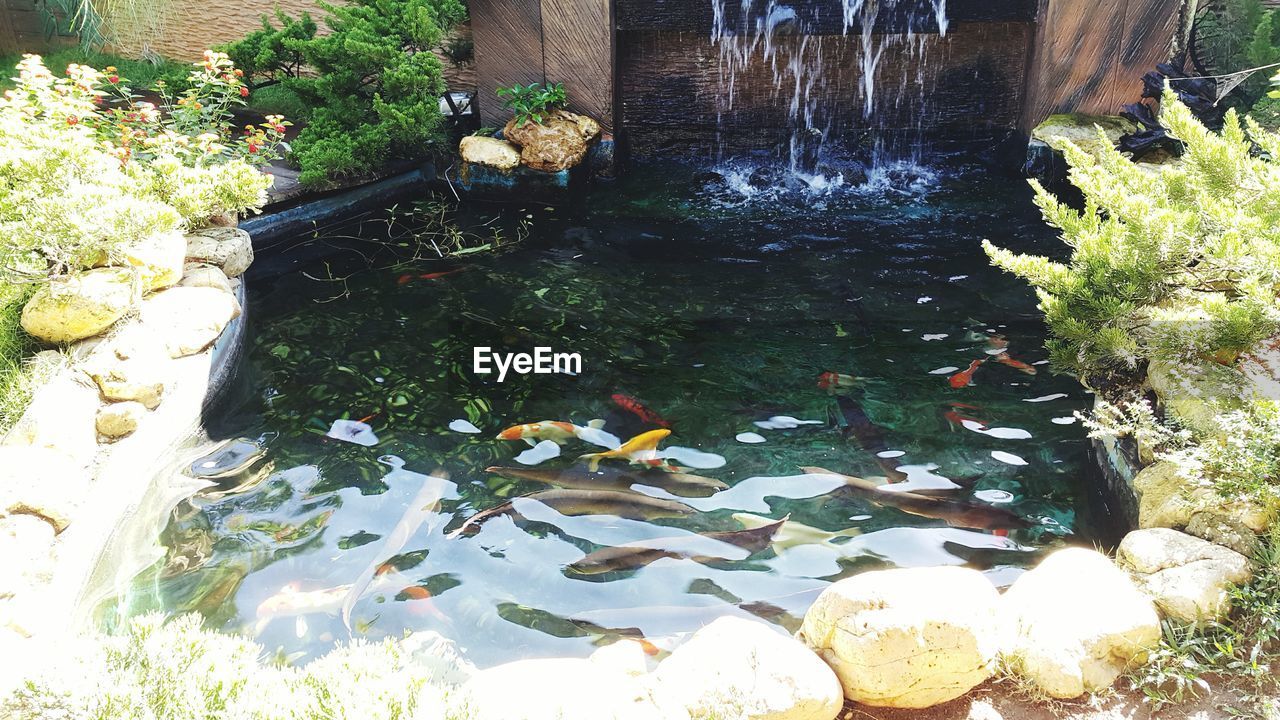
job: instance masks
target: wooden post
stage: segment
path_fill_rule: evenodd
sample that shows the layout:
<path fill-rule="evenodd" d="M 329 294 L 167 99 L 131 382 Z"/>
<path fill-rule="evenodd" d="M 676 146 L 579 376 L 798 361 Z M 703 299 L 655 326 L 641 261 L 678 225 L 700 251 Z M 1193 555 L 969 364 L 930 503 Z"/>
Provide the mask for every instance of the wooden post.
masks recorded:
<path fill-rule="evenodd" d="M 607 131 L 612 131 L 614 111 L 614 40 L 612 0 L 472 0 L 470 8 L 477 80 L 477 100 L 482 124 L 500 129 L 511 116 L 495 93 L 496 88 L 519 83 L 562 82 L 565 86 L 571 109 L 597 119 Z"/>
<path fill-rule="evenodd" d="M 9 54 L 18 52 L 17 36 L 14 29 L 15 25 L 15 21 L 9 8 L 7 0 L 0 0 L 0 54 Z M 11 69 L 5 68 L 6 72 Z"/>

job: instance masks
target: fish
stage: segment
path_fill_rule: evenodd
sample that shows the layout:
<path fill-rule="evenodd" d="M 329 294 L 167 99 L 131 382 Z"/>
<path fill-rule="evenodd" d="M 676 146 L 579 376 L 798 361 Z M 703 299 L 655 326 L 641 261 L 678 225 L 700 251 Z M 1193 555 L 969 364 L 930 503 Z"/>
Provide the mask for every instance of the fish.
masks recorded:
<path fill-rule="evenodd" d="M 590 420 L 585 427 L 562 421 L 542 421 L 512 426 L 505 429 L 495 437 L 500 440 L 524 440 L 529 446 L 536 446 L 537 442 L 549 440 L 562 445 L 574 439 L 578 439 L 601 446 L 615 448 L 622 444 L 615 436 L 603 431 L 605 421 L 600 419 Z"/>
<path fill-rule="evenodd" d="M 598 468 L 601 460 L 608 459 L 624 459 L 633 463 L 657 466 L 666 465 L 665 461 L 657 456 L 657 444 L 671 434 L 671 430 L 664 428 L 643 433 L 632 438 L 616 449 L 583 455 L 580 459 L 588 459 L 590 468 L 593 472 Z"/>
<path fill-rule="evenodd" d="M 450 533 L 447 537 L 454 538 L 477 531 L 482 523 L 502 515 L 521 515 L 515 505 L 518 501 L 532 501 L 540 503 L 564 515 L 574 516 L 589 515 L 609 515 L 635 520 L 649 520 L 659 518 L 688 516 L 696 512 L 693 507 L 677 501 L 650 497 L 642 494 L 600 490 L 544 490 L 527 495 L 477 513 L 466 520 L 463 525 Z"/>
<path fill-rule="evenodd" d="M 575 574 L 589 575 L 638 569 L 662 558 L 686 558 L 702 563 L 708 562 L 741 560 L 768 548 L 774 536 L 788 520 L 784 518 L 766 525 L 734 531 L 700 533 L 691 535 L 651 539 L 597 550 L 566 566 L 566 570 Z M 730 553 L 719 550 L 711 543 L 699 542 L 700 538 L 720 542 L 725 550 L 735 548 L 743 552 Z"/>
<path fill-rule="evenodd" d="M 909 492 L 898 492 L 884 489 L 865 479 L 834 472 L 817 467 L 804 467 L 806 473 L 833 475 L 843 479 L 851 491 L 877 505 L 892 507 L 914 515 L 943 521 L 952 527 L 985 530 L 1027 529 L 1033 527 L 1033 523 L 1005 509 L 963 501 L 931 497 Z"/>
<path fill-rule="evenodd" d="M 254 635 L 259 636 L 269 623 L 277 618 L 298 617 L 310 614 L 334 614 L 340 610 L 344 599 L 353 587 L 349 584 L 311 591 L 302 591 L 298 582 L 291 582 L 281 587 L 277 592 L 260 603 L 256 609 Z"/>
<path fill-rule="evenodd" d="M 995 361 L 1029 375 L 1037 375 L 1037 369 L 1026 363 L 1011 357 L 1007 352 L 995 356 Z"/>
<path fill-rule="evenodd" d="M 418 274 L 419 275 L 405 274 L 401 275 L 397 280 L 397 284 L 404 285 L 415 279 L 430 280 L 436 280 L 462 271 L 466 268 L 457 268 L 452 270 Z"/>
<path fill-rule="evenodd" d="M 959 428 L 964 428 L 966 423 L 974 423 L 982 429 L 987 429 L 987 424 L 975 418 L 966 415 L 960 414 L 958 410 L 953 409 L 943 413 L 944 417 L 953 431 Z"/>
<path fill-rule="evenodd" d="M 973 376 L 978 367 L 984 363 L 986 359 L 978 359 L 971 362 L 967 369 L 953 375 L 948 378 L 948 382 L 952 388 L 957 389 L 966 387 L 972 383 Z"/>
<path fill-rule="evenodd" d="M 687 497 L 707 497 L 728 487 L 725 483 L 717 479 L 680 472 L 670 472 L 653 469 L 634 470 L 605 465 L 593 472 L 579 465 L 557 470 L 492 466 L 486 468 L 486 472 L 555 486 L 567 489 L 592 490 L 614 490 L 627 489 L 635 485 L 661 488 L 676 495 Z"/>
<path fill-rule="evenodd" d="M 433 595 L 430 590 L 421 585 L 410 585 L 401 590 L 396 596 L 396 600 L 413 602 L 413 612 L 429 614 L 441 620 L 447 619 L 445 615 L 438 609 L 432 601 Z"/>
<path fill-rule="evenodd" d="M 412 475 L 422 478 L 422 486 L 392 530 L 385 538 L 371 561 L 357 578 L 342 601 L 341 612 L 344 625 L 351 631 L 351 613 L 356 603 L 371 583 L 383 563 L 400 552 L 404 545 L 431 515 L 437 523 L 443 518 L 437 513 L 441 500 L 447 495 L 455 495 L 456 485 L 449 480 L 443 471 L 438 470 L 436 475 Z"/>
<path fill-rule="evenodd" d="M 852 538 L 862 534 L 859 528 L 851 528 L 839 531 L 827 531 L 788 519 L 774 534 L 770 542 L 775 554 L 801 546 L 825 545 L 837 548 L 839 544 L 834 542 L 837 538 Z M 748 528 L 765 527 L 777 521 L 765 517 L 748 513 L 733 513 L 733 519 Z"/>
<path fill-rule="evenodd" d="M 620 407 L 633 414 L 645 423 L 657 425 L 663 428 L 671 428 L 671 423 L 649 408 L 636 398 L 622 393 L 616 393 L 611 396 L 611 400 Z"/>
<path fill-rule="evenodd" d="M 817 387 L 826 390 L 832 390 L 846 388 L 852 388 L 857 386 L 857 377 L 851 375 L 827 371 L 822 373 L 818 376 Z"/>
<path fill-rule="evenodd" d="M 836 396 L 837 405 L 843 425 L 843 433 L 847 436 L 852 435 L 863 450 L 875 456 L 878 463 L 891 483 L 907 482 L 908 477 L 892 459 L 880 457 L 880 454 L 888 450 L 888 446 L 880 429 L 869 418 L 860 404 L 851 397 L 844 395 Z"/>

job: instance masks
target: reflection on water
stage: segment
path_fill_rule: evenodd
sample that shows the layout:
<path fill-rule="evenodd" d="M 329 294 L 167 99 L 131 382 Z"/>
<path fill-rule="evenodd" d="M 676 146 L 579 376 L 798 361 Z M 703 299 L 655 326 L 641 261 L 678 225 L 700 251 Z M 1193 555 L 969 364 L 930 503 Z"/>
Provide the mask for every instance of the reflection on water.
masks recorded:
<path fill-rule="evenodd" d="M 819 591 L 835 579 L 886 566 L 968 565 L 1005 585 L 1049 545 L 1099 536 L 1085 499 L 1086 461 L 1082 428 L 1061 422 L 1088 401 L 1075 382 L 1047 374 L 1034 299 L 1021 283 L 988 267 L 977 241 L 1042 252 L 1054 246 L 1021 185 L 975 171 L 943 173 L 928 196 L 842 194 L 821 207 L 805 202 L 727 207 L 707 177 L 663 165 L 597 191 L 581 216 L 540 208 L 510 209 L 536 228 L 524 246 L 504 254 L 370 271 L 362 254 L 343 254 L 251 285 L 255 324 L 241 395 L 212 429 L 231 442 L 192 460 L 190 472 L 214 484 L 179 505 L 161 539 L 168 556 L 137 578 L 118 610 L 199 611 L 217 628 L 249 633 L 287 658 L 312 657 L 350 636 L 376 638 L 429 628 L 452 638 L 480 665 L 534 655 L 585 655 L 600 638 L 641 635 L 658 647 L 722 614 L 750 615 L 792 628 Z M 470 365 L 477 345 L 511 353 L 542 347 L 583 356 L 581 374 L 475 375 Z"/>

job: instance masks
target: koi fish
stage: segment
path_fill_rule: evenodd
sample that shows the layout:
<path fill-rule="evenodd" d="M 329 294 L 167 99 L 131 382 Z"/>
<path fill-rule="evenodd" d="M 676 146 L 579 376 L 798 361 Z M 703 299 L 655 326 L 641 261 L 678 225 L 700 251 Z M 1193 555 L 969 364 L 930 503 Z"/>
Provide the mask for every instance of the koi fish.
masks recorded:
<path fill-rule="evenodd" d="M 696 512 L 694 508 L 681 502 L 651 497 L 642 494 L 599 490 L 546 490 L 533 493 L 480 512 L 472 516 L 461 526 L 449 534 L 449 539 L 476 532 L 484 522 L 502 515 L 521 517 L 516 505 L 516 501 L 535 501 L 553 509 L 561 514 L 571 516 L 594 515 L 611 515 L 633 520 L 648 520 L 670 517 L 685 517 Z"/>
<path fill-rule="evenodd" d="M 852 375 L 830 372 L 824 372 L 818 376 L 817 387 L 826 390 L 831 390 L 856 387 L 857 383 L 857 378 Z"/>
<path fill-rule="evenodd" d="M 657 425 L 663 428 L 670 428 L 671 423 L 646 406 L 635 397 L 619 393 L 611 395 L 611 400 L 620 407 L 636 416 L 644 423 Z"/>
<path fill-rule="evenodd" d="M 861 535 L 861 529 L 851 528 L 839 531 L 827 531 L 788 519 L 775 533 L 770 543 L 776 554 L 801 546 L 825 545 L 838 548 L 840 544 L 833 542 L 838 538 L 852 538 Z M 733 519 L 748 528 L 766 527 L 776 522 L 769 518 L 748 513 L 733 513 Z"/>
<path fill-rule="evenodd" d="M 622 442 L 615 436 L 602 430 L 605 424 L 604 420 L 597 419 L 589 421 L 585 427 L 562 421 L 543 421 L 513 426 L 504 430 L 497 435 L 498 440 L 524 440 L 529 446 L 536 446 L 538 442 L 549 440 L 561 445 L 573 439 L 579 439 L 589 443 L 606 447 L 617 448 Z"/>
<path fill-rule="evenodd" d="M 335 614 L 340 610 L 344 599 L 352 588 L 350 584 L 331 588 L 309 591 L 301 591 L 299 583 L 293 582 L 285 585 L 273 595 L 264 600 L 256 609 L 254 635 L 259 636 L 269 623 L 276 619 L 290 617 L 299 617 L 311 614 Z"/>
<path fill-rule="evenodd" d="M 657 457 L 657 444 L 671 434 L 671 429 L 659 429 L 643 433 L 632 438 L 616 449 L 584 455 L 580 457 L 589 461 L 589 467 L 592 472 L 597 470 L 602 459 L 624 459 L 633 463 L 652 465 L 655 460 L 662 464 L 662 459 Z"/>
<path fill-rule="evenodd" d="M 397 594 L 395 599 L 401 601 L 408 601 L 413 603 L 411 610 L 417 614 L 429 614 L 443 621 L 447 617 L 431 601 L 434 596 L 426 587 L 419 585 L 411 585 L 406 587 Z"/>
<path fill-rule="evenodd" d="M 724 483 L 715 479 L 676 471 L 672 472 L 650 469 L 639 470 L 619 469 L 613 466 L 605 466 L 592 473 L 581 465 L 559 470 L 494 466 L 486 468 L 486 472 L 545 484 L 567 489 L 592 490 L 615 490 L 630 489 L 634 484 L 655 487 L 686 497 L 706 497 L 729 487 Z"/>
<path fill-rule="evenodd" d="M 954 389 L 960 389 L 966 387 L 972 383 L 973 376 L 978 367 L 984 363 L 985 359 L 973 360 L 966 370 L 965 370 L 950 376 L 948 380 L 950 385 Z"/>
<path fill-rule="evenodd" d="M 879 455 L 889 449 L 882 432 L 869 418 L 860 404 L 851 397 L 843 395 L 835 397 L 843 427 L 842 432 L 847 436 L 852 435 L 862 449 L 873 455 L 891 483 L 905 482 L 909 479 L 906 473 L 898 469 L 898 464 L 892 460 Z"/>
<path fill-rule="evenodd" d="M 1005 531 L 1012 529 L 1027 529 L 1033 526 L 1030 521 L 1007 510 L 977 503 L 926 496 L 915 493 L 888 490 L 862 478 L 832 472 L 819 467 L 804 467 L 805 473 L 831 475 L 843 479 L 852 492 L 877 505 L 892 507 L 917 516 L 941 520 L 953 527 L 982 530 Z"/>
<path fill-rule="evenodd" d="M 774 536 L 788 519 L 784 518 L 757 527 L 734 531 L 701 533 L 676 537 L 651 539 L 597 550 L 565 567 L 574 574 L 589 575 L 638 569 L 662 558 L 687 558 L 701 563 L 744 559 L 768 548 Z M 715 543 L 701 542 L 702 538 L 722 543 L 723 550 L 715 548 Z"/>
<path fill-rule="evenodd" d="M 420 274 L 419 275 L 405 274 L 400 276 L 397 280 L 397 284 L 404 285 L 415 279 L 430 280 L 436 280 L 462 271 L 466 268 L 457 268 L 452 270 Z"/>
<path fill-rule="evenodd" d="M 944 418 L 948 423 L 952 431 L 965 428 L 965 423 L 975 423 L 982 429 L 987 429 L 987 424 L 975 418 L 962 414 L 953 405 L 953 409 L 943 413 Z"/>
<path fill-rule="evenodd" d="M 1029 375 L 1037 375 L 1037 369 L 1026 363 L 1013 358 L 1006 352 L 996 356 L 995 360 L 1002 364 L 1013 368 Z"/>

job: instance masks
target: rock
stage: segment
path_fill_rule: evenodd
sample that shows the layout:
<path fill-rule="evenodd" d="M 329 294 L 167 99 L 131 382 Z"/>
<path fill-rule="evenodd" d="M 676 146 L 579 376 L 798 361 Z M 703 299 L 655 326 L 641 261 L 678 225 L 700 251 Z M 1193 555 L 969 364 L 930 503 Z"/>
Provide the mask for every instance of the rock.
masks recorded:
<path fill-rule="evenodd" d="M 60 533 L 70 525 L 79 505 L 78 501 L 90 479 L 90 473 L 56 450 L 36 447 L 0 446 L 0 515 L 24 515 L 33 516 L 49 524 L 55 533 Z"/>
<path fill-rule="evenodd" d="M 1148 365 L 1148 382 L 1165 408 L 1194 431 L 1204 436 L 1221 436 L 1223 431 L 1217 420 L 1222 413 L 1243 409 L 1250 394 L 1245 376 L 1232 368 L 1213 362 L 1174 365 L 1176 364 L 1153 361 Z"/>
<path fill-rule="evenodd" d="M 94 426 L 97 411 L 100 405 L 100 394 L 97 387 L 78 374 L 64 373 L 55 377 L 38 390 L 23 416 L 3 439 L 5 446 L 23 446 L 52 449 L 67 457 L 78 466 L 86 466 L 98 452 L 97 432 Z"/>
<path fill-rule="evenodd" d="M 655 666 L 642 644 L 632 639 L 624 638 L 599 648 L 590 655 L 590 661 L 630 676 L 637 677 L 648 673 Z"/>
<path fill-rule="evenodd" d="M 520 165 L 521 157 L 520 148 L 507 141 L 498 138 L 477 136 L 469 136 L 462 138 L 459 149 L 463 160 L 468 163 L 481 165 L 493 168 L 503 172 L 509 172 Z"/>
<path fill-rule="evenodd" d="M 797 637 L 815 650 L 835 671 L 848 698 L 869 705 L 905 708 L 925 708 L 958 698 L 991 676 L 1004 633 L 997 613 L 998 593 L 988 579 L 975 570 L 953 567 L 901 569 L 870 572 L 836 582 L 822 593 L 806 615 Z"/>
<path fill-rule="evenodd" d="M 235 277 L 244 273 L 254 260 L 251 237 L 246 231 L 233 227 L 210 227 L 187 235 L 186 259 L 191 262 L 207 263 L 221 268 L 228 277 Z"/>
<path fill-rule="evenodd" d="M 591 118 L 562 110 L 556 110 L 546 116 L 543 123 L 528 122 L 518 126 L 514 117 L 506 126 L 503 132 L 505 139 L 521 147 L 521 161 L 527 167 L 546 172 L 557 172 L 574 167 L 581 163 L 591 144 L 600 136 L 600 125 Z"/>
<path fill-rule="evenodd" d="M 1129 666 L 1144 659 L 1146 651 L 1159 643 L 1161 632 L 1159 617 L 1151 600 L 1134 586 L 1134 582 L 1105 555 L 1081 548 L 1069 548 L 1053 553 L 1036 568 L 1019 577 L 1001 599 L 1002 614 L 1011 622 L 1013 631 L 1004 655 L 1011 669 L 1052 697 L 1066 699 L 1109 687 Z"/>
<path fill-rule="evenodd" d="M 460 685 L 476 673 L 476 668 L 462 655 L 455 642 L 434 631 L 423 630 L 414 632 L 398 641 L 402 648 L 411 655 L 415 665 L 430 671 L 433 684 Z"/>
<path fill-rule="evenodd" d="M 104 398 L 109 401 L 138 401 L 148 410 L 158 407 L 171 380 L 170 369 L 165 358 L 144 355 L 125 360 L 110 357 L 91 362 L 84 371 L 94 380 Z M 101 432 L 99 411 L 95 416 L 95 427 Z"/>
<path fill-rule="evenodd" d="M 223 270 L 216 266 L 203 263 L 189 263 L 184 266 L 183 277 L 179 283 L 180 287 L 207 287 L 217 289 L 230 294 L 234 293 L 229 279 Z"/>
<path fill-rule="evenodd" d="M 662 720 L 663 716 L 649 697 L 642 683 L 631 677 L 584 659 L 538 659 L 518 661 L 480 671 L 462 686 L 451 698 L 455 716 L 476 720 Z"/>
<path fill-rule="evenodd" d="M 1169 617 L 1191 623 L 1223 619 L 1230 610 L 1229 588 L 1247 583 L 1253 576 L 1250 560 L 1234 551 L 1178 531 L 1164 528 L 1151 528 L 1131 532 L 1122 541 L 1117 550 L 1117 561 L 1134 573 L 1140 587 L 1153 597 L 1158 607 Z"/>
<path fill-rule="evenodd" d="M 144 301 L 140 309 L 140 316 L 143 327 L 163 338 L 171 357 L 183 357 L 201 352 L 215 341 L 229 322 L 239 315 L 239 307 L 234 297 L 220 290 L 206 287 L 175 287 L 156 294 Z"/>
<path fill-rule="evenodd" d="M 175 285 L 183 276 L 183 266 L 187 248 L 186 237 L 179 230 L 143 238 L 125 246 L 121 250 L 121 261 L 114 264 L 137 268 L 143 290 L 156 290 Z"/>
<path fill-rule="evenodd" d="M 1200 484 L 1181 475 L 1176 465 L 1167 461 L 1160 461 L 1140 471 L 1133 482 L 1139 505 L 1139 528 L 1160 528 L 1185 529 L 1197 513 L 1206 512 L 1232 521 L 1257 533 L 1265 532 L 1277 515 L 1276 510 L 1246 499 L 1225 499 L 1211 486 Z"/>
<path fill-rule="evenodd" d="M 1031 135 L 1032 139 L 1039 141 L 1060 152 L 1063 146 L 1068 142 L 1073 143 L 1082 150 L 1096 157 L 1106 150 L 1114 149 L 1122 135 L 1133 131 L 1135 124 L 1123 118 L 1114 116 L 1096 116 L 1077 113 L 1054 114 L 1034 128 Z M 1104 132 L 1105 140 L 1100 138 L 1098 132 L 1099 127 Z"/>
<path fill-rule="evenodd" d="M 723 617 L 702 628 L 659 665 L 650 682 L 652 697 L 667 713 L 695 718 L 712 717 L 746 720 L 833 720 L 843 707 L 841 682 L 814 652 L 804 645 L 763 623 L 735 617 Z"/>
<path fill-rule="evenodd" d="M 1239 521 L 1212 511 L 1195 512 L 1184 530 L 1189 534 L 1235 551 L 1248 558 L 1254 558 L 1262 548 L 1262 543 L 1252 529 Z"/>
<path fill-rule="evenodd" d="M 101 435 L 112 439 L 123 438 L 135 432 L 141 420 L 146 414 L 147 409 L 142 403 L 134 401 L 126 401 L 104 405 L 99 411 L 96 420 L 96 429 Z"/>
<path fill-rule="evenodd" d="M 21 326 L 31 335 L 43 341 L 53 343 L 67 343 L 98 335 L 113 325 L 131 309 L 136 291 L 135 271 L 122 268 L 98 268 L 52 281 L 35 292 L 24 308 L 21 317 Z"/>
<path fill-rule="evenodd" d="M 37 518 L 24 515 L 14 515 L 0 518 L 0 556 L 5 560 L 0 565 L 0 599 L 10 598 L 21 593 L 42 580 L 53 569 L 50 557 L 55 535 L 54 529 L 47 523 Z"/>

